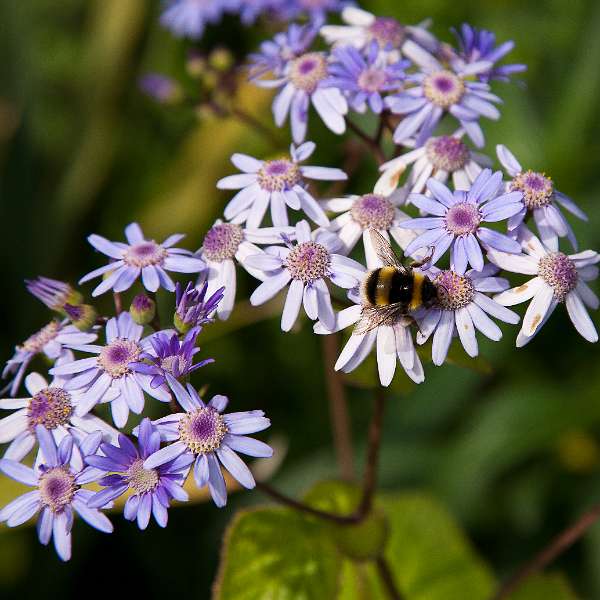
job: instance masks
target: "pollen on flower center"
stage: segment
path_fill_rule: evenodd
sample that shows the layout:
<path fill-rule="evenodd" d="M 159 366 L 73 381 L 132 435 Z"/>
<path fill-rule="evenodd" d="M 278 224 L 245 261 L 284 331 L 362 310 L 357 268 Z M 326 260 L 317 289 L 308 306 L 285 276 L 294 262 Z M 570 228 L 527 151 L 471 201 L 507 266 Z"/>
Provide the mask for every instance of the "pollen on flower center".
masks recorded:
<path fill-rule="evenodd" d="M 125 252 L 123 256 L 123 260 L 127 265 L 141 268 L 153 265 L 161 265 L 167 256 L 167 251 L 160 245 L 153 241 L 145 241 L 129 247 Z"/>
<path fill-rule="evenodd" d="M 376 67 L 370 67 L 361 72 L 358 78 L 358 84 L 363 91 L 371 93 L 380 91 L 386 83 L 387 77 L 384 71 Z"/>
<path fill-rule="evenodd" d="M 141 352 L 141 348 L 137 342 L 130 340 L 121 338 L 117 338 L 108 345 L 104 347 L 98 357 L 98 365 L 114 379 L 116 379 L 130 373 L 129 363 L 137 361 Z"/>
<path fill-rule="evenodd" d="M 55 513 L 60 512 L 65 506 L 70 504 L 78 487 L 75 483 L 75 476 L 64 466 L 48 468 L 39 476 L 39 489 L 41 502 Z"/>
<path fill-rule="evenodd" d="M 437 305 L 444 310 L 456 310 L 464 307 L 471 303 L 474 297 L 475 289 L 471 279 L 466 276 L 462 276 L 450 270 L 446 270 L 441 272 L 432 280 L 437 289 Z"/>
<path fill-rule="evenodd" d="M 161 360 L 160 365 L 163 370 L 173 374 L 173 375 L 177 376 L 177 374 L 185 373 L 192 364 L 183 356 L 178 354 L 178 355 L 167 356 Z"/>
<path fill-rule="evenodd" d="M 462 202 L 454 205 L 448 209 L 445 218 L 445 225 L 447 230 L 456 236 L 465 235 L 476 231 L 481 221 L 481 215 L 476 205 L 466 202 Z"/>
<path fill-rule="evenodd" d="M 137 494 L 142 494 L 154 490 L 159 482 L 159 473 L 154 469 L 145 469 L 143 466 L 144 459 L 140 458 L 133 462 L 127 471 L 126 476 L 127 481 L 131 489 Z"/>
<path fill-rule="evenodd" d="M 435 169 L 449 172 L 453 172 L 464 167 L 470 158 L 470 152 L 467 146 L 460 139 L 450 136 L 431 137 L 425 144 L 426 156 Z"/>
<path fill-rule="evenodd" d="M 382 48 L 389 46 L 396 48 L 400 47 L 405 38 L 405 28 L 395 19 L 387 17 L 378 17 L 368 28 L 368 33 L 371 40 L 377 41 Z"/>
<path fill-rule="evenodd" d="M 300 169 L 296 164 L 286 159 L 279 159 L 277 160 L 267 161 L 258 172 L 257 177 L 260 187 L 264 190 L 269 192 L 289 190 L 295 185 L 301 182 L 302 179 Z"/>
<path fill-rule="evenodd" d="M 510 185 L 511 190 L 516 191 L 521 191 L 523 194 L 523 200 L 526 207 L 531 210 L 549 205 L 551 202 L 554 189 L 552 180 L 548 177 L 541 173 L 528 170 L 528 171 L 520 173 L 513 179 Z"/>
<path fill-rule="evenodd" d="M 426 97 L 433 103 L 442 108 L 447 108 L 459 102 L 465 91 L 465 86 L 463 82 L 457 75 L 450 71 L 446 70 L 442 70 L 427 76 L 423 83 L 423 90 Z"/>
<path fill-rule="evenodd" d="M 290 80 L 295 87 L 308 93 L 313 93 L 317 87 L 320 81 L 326 78 L 328 74 L 327 62 L 324 56 L 319 53 L 315 52 L 313 53 L 307 53 L 294 60 L 291 65 Z"/>
<path fill-rule="evenodd" d="M 546 255 L 539 260 L 538 267 L 538 274 L 545 282 L 553 288 L 556 300 L 563 302 L 568 294 L 577 286 L 578 278 L 578 273 L 574 262 L 567 256 L 561 252 L 557 252 Z"/>
<path fill-rule="evenodd" d="M 37 332 L 29 337 L 18 349 L 34 353 L 40 352 L 47 343 L 51 341 L 57 336 L 60 329 L 60 324 L 56 321 L 52 321 Z"/>
<path fill-rule="evenodd" d="M 368 194 L 360 197 L 355 200 L 350 211 L 353 220 L 361 226 L 364 230 L 369 229 L 386 230 L 391 227 L 395 214 L 394 206 L 387 198 L 381 195 L 373 194 Z"/>
<path fill-rule="evenodd" d="M 30 400 L 27 410 L 28 424 L 30 431 L 34 432 L 36 425 L 42 425 L 47 429 L 51 430 L 68 422 L 73 412 L 73 407 L 70 394 L 62 388 L 56 387 L 47 387 L 36 393 Z"/>
<path fill-rule="evenodd" d="M 213 226 L 207 233 L 204 239 L 202 248 L 203 252 L 207 259 L 217 262 L 221 262 L 234 257 L 240 244 L 244 238 L 243 230 L 240 225 L 229 223 L 222 223 Z"/>
<path fill-rule="evenodd" d="M 293 279 L 300 280 L 307 284 L 312 282 L 327 275 L 330 262 L 330 255 L 327 249 L 320 243 L 312 242 L 304 242 L 299 244 L 291 250 L 286 259 L 285 264 Z"/>
<path fill-rule="evenodd" d="M 196 454 L 201 454 L 213 451 L 220 447 L 223 439 L 228 430 L 223 418 L 218 412 L 211 408 L 207 407 L 202 407 L 193 412 L 185 414 L 179 421 L 179 428 L 180 440 L 186 444 L 190 451 Z"/>

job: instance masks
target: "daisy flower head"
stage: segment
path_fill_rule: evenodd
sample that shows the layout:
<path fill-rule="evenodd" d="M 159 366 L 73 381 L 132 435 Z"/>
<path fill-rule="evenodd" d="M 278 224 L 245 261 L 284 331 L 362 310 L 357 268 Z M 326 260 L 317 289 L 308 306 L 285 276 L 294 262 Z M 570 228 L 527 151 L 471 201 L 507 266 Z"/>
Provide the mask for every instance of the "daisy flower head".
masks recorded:
<path fill-rule="evenodd" d="M 41 353 L 51 360 L 57 360 L 65 351 L 65 347 L 82 344 L 87 344 L 95 341 L 98 336 L 94 333 L 82 332 L 74 326 L 68 324 L 66 320 L 62 321 L 52 320 L 48 324 L 25 340 L 22 344 L 15 347 L 15 352 L 12 358 L 8 360 L 2 372 L 2 378 L 7 378 L 10 374 L 15 376 L 4 390 L 9 390 L 10 396 L 15 396 L 27 369 L 32 360 Z"/>
<path fill-rule="evenodd" d="M 522 194 L 518 191 L 503 193 L 502 173 L 484 169 L 478 176 L 468 191 L 449 190 L 445 185 L 434 179 L 428 179 L 427 188 L 432 193 L 431 197 L 419 194 L 410 195 L 410 202 L 431 216 L 407 220 L 401 223 L 399 227 L 426 230 L 413 240 L 405 250 L 408 256 L 419 250 L 430 246 L 434 248 L 430 264 L 434 264 L 450 249 L 451 268 L 462 276 L 465 272 L 469 263 L 475 271 L 481 271 L 485 265 L 481 247 L 512 253 L 520 253 L 520 244 L 510 237 L 483 226 L 487 222 L 498 222 L 509 218 L 522 210 Z"/>
<path fill-rule="evenodd" d="M 332 62 L 329 68 L 330 75 L 327 84 L 342 91 L 347 97 L 350 107 L 356 112 L 365 113 L 367 108 L 379 115 L 384 109 L 383 94 L 401 89 L 405 78 L 405 69 L 410 65 L 410 61 L 400 60 L 389 64 L 381 60 L 380 47 L 376 41 L 372 41 L 363 53 L 353 46 L 346 46 L 335 48 L 332 53 Z"/>
<path fill-rule="evenodd" d="M 318 225 L 325 226 L 329 225 L 329 220 L 309 191 L 307 180 L 338 181 L 347 180 L 347 175 L 340 169 L 300 164 L 312 155 L 317 146 L 312 142 L 306 142 L 297 147 L 291 144 L 290 155 L 273 160 L 264 161 L 242 154 L 234 154 L 230 160 L 242 173 L 225 177 L 217 182 L 217 188 L 240 190 L 227 205 L 224 212 L 225 218 L 236 223 L 245 223 L 251 229 L 259 227 L 269 206 L 272 222 L 275 227 L 286 227 L 289 223 L 287 209 L 301 210 Z"/>
<path fill-rule="evenodd" d="M 402 144 L 411 138 L 416 137 L 416 146 L 421 146 L 430 138 L 443 116 L 448 113 L 455 118 L 476 147 L 483 147 L 485 140 L 478 120 L 482 117 L 497 120 L 501 115 L 493 103 L 501 103 L 500 99 L 489 91 L 489 84 L 474 81 L 470 78 L 487 68 L 488 62 L 477 62 L 461 67 L 444 66 L 431 56 L 432 63 L 422 67 L 420 72 L 406 76 L 408 81 L 414 82 L 413 86 L 386 98 L 386 106 L 394 113 L 403 117 L 394 133 L 395 144 Z"/>
<path fill-rule="evenodd" d="M 283 68 L 283 73 L 275 79 L 254 79 L 253 83 L 260 87 L 280 89 L 274 99 L 272 109 L 276 125 L 281 128 L 289 117 L 294 143 L 301 144 L 306 138 L 310 105 L 312 104 L 326 126 L 333 132 L 341 136 L 346 130 L 345 116 L 348 111 L 348 103 L 339 88 L 328 87 L 326 82 L 329 77 L 329 62 L 327 53 L 316 51 L 309 51 L 287 61 Z"/>
<path fill-rule="evenodd" d="M 478 351 L 477 330 L 492 341 L 499 341 L 502 336 L 501 328 L 489 317 L 494 317 L 504 322 L 514 324 L 518 323 L 519 318 L 517 314 L 490 298 L 486 293 L 504 291 L 510 286 L 507 280 L 496 276 L 498 269 L 495 265 L 487 264 L 481 271 L 469 270 L 462 275 L 452 270 L 441 270 L 434 267 L 427 272 L 438 291 L 437 300 L 419 322 L 419 331 L 416 342 L 423 344 L 433 335 L 432 360 L 435 365 L 442 365 L 446 358 L 452 339 L 457 336 L 469 357 L 477 357 Z"/>
<path fill-rule="evenodd" d="M 56 551 L 61 560 L 68 561 L 71 557 L 71 531 L 74 521 L 74 513 L 94 528 L 106 533 L 111 533 L 113 529 L 111 522 L 98 508 L 91 508 L 86 504 L 94 492 L 80 487 L 84 484 L 91 482 L 96 471 L 82 465 L 81 456 L 95 453 L 103 437 L 98 433 L 90 434 L 80 444 L 76 444 L 72 436 L 65 436 L 57 447 L 53 436 L 41 425 L 37 425 L 35 432 L 45 461 L 31 468 L 11 459 L 0 459 L 0 471 L 16 481 L 35 488 L 12 501 L 0 511 L 0 522 L 5 522 L 8 527 L 14 527 L 22 524 L 38 513 L 37 530 L 39 541 L 46 546 L 53 537 Z"/>
<path fill-rule="evenodd" d="M 390 195 L 398 186 L 400 179 L 407 169 L 411 167 L 404 185 L 410 193 L 431 195 L 425 186 L 430 176 L 444 184 L 451 178 L 455 190 L 468 190 L 483 168 L 491 167 L 492 163 L 488 157 L 478 152 L 471 150 L 463 140 L 464 131 L 459 129 L 451 135 L 442 135 L 429 138 L 424 144 L 397 157 L 380 166 L 381 176 L 377 183 L 377 187 Z"/>
<path fill-rule="evenodd" d="M 260 279 L 264 278 L 263 273 L 248 264 L 247 257 L 263 251 L 255 244 L 273 244 L 281 241 L 281 234 L 292 236 L 294 231 L 292 227 L 251 229 L 243 228 L 240 224 L 224 222 L 218 219 L 205 235 L 202 246 L 197 253 L 206 264 L 206 268 L 199 277 L 198 286 L 206 286 L 206 294 L 211 295 L 222 289 L 223 296 L 216 310 L 217 316 L 222 320 L 226 320 L 231 313 L 235 302 L 237 278 L 235 260 L 253 276 Z"/>
<path fill-rule="evenodd" d="M 89 508 L 99 508 L 129 492 L 124 509 L 124 517 L 131 521 L 136 520 L 140 530 L 146 529 L 152 515 L 159 526 L 165 528 L 168 520 L 168 509 L 172 500 L 187 501 L 189 497 L 182 487 L 194 459 L 193 455 L 183 455 L 173 460 L 149 469 L 144 467 L 144 460 L 159 450 L 161 442 L 160 434 L 149 418 L 144 418 L 138 428 L 138 447 L 126 436 L 119 433 L 118 444 L 100 444 L 100 450 L 103 455 L 95 454 L 85 457 L 86 463 L 104 472 L 98 483 L 105 488 L 93 494 L 88 501 Z"/>
<path fill-rule="evenodd" d="M 53 367 L 49 373 L 58 376 L 73 376 L 64 383 L 65 390 L 86 389 L 79 407 L 81 414 L 86 414 L 99 402 L 110 402 L 113 421 L 120 430 L 126 425 L 130 410 L 139 415 L 144 407 L 144 392 L 161 401 L 168 402 L 172 398 L 165 386 L 151 387 L 152 376 L 132 370 L 131 364 L 139 361 L 141 355 L 152 350 L 151 339 L 152 335 L 142 339 L 143 327 L 135 323 L 128 312 L 123 312 L 117 317 L 111 318 L 107 323 L 105 329 L 105 345 L 81 345 L 72 348 L 91 356 Z"/>
<path fill-rule="evenodd" d="M 185 236 L 178 234 L 170 235 L 162 244 L 145 238 L 138 223 L 132 223 L 126 227 L 125 232 L 128 243 L 112 242 L 94 233 L 88 237 L 89 243 L 96 249 L 111 258 L 112 262 L 89 273 L 80 280 L 80 284 L 105 274 L 104 280 L 92 291 L 92 296 L 96 297 L 112 289 L 115 293 L 128 290 L 141 275 L 143 285 L 149 292 L 156 292 L 160 286 L 171 292 L 175 290 L 175 284 L 166 271 L 186 273 L 198 273 L 205 268 L 204 263 L 189 251 L 171 247 Z"/>
<path fill-rule="evenodd" d="M 204 359 L 194 364 L 194 357 L 201 350 L 196 344 L 197 337 L 201 330 L 201 327 L 195 327 L 186 333 L 184 339 L 180 341 L 179 334 L 171 332 L 158 332 L 150 338 L 151 350 L 147 352 L 142 352 L 139 357 L 139 362 L 131 363 L 131 368 L 136 372 L 151 376 L 150 384 L 153 389 L 167 384 L 166 377 L 167 373 L 171 374 L 176 380 L 187 376 L 194 371 L 215 361 L 212 359 Z"/>
<path fill-rule="evenodd" d="M 115 440 L 118 432 L 101 419 L 90 413 L 80 414 L 79 405 L 85 402 L 85 392 L 81 390 L 67 390 L 64 386 L 68 378 L 55 377 L 50 384 L 39 373 L 30 373 L 25 379 L 25 386 L 29 395 L 25 398 L 0 399 L 0 409 L 15 411 L 0 420 L 0 443 L 10 443 L 3 457 L 20 461 L 31 451 L 36 441 L 35 432 L 37 425 L 42 425 L 54 438 L 57 445 L 65 436 L 72 435 L 79 443 L 89 433 L 100 431 L 106 440 Z M 67 360 L 72 361 L 74 357 L 70 356 Z"/>
<path fill-rule="evenodd" d="M 439 44 L 435 37 L 422 25 L 412 26 L 403 25 L 394 18 L 386 17 L 378 17 L 366 11 L 356 7 L 347 7 L 342 12 L 342 19 L 346 25 L 326 25 L 321 28 L 321 34 L 327 43 L 337 46 L 353 46 L 360 50 L 364 49 L 374 40 L 384 52 L 389 55 L 389 59 L 393 62 L 397 61 L 402 54 L 418 65 L 430 62 L 431 58 L 429 53 L 435 51 Z"/>
<path fill-rule="evenodd" d="M 318 319 L 331 328 L 336 323 L 326 279 L 341 288 L 350 289 L 356 287 L 362 279 L 365 270 L 363 266 L 338 252 L 343 250 L 342 242 L 334 233 L 319 229 L 312 233 L 306 220 L 296 224 L 296 244 L 292 244 L 288 239 L 286 246 L 271 246 L 262 253 L 247 258 L 248 264 L 264 273 L 264 280 L 253 293 L 250 298 L 251 305 L 257 306 L 267 302 L 289 284 L 281 321 L 282 331 L 289 331 L 295 324 L 302 304 L 308 317 L 313 320 Z"/>
<path fill-rule="evenodd" d="M 285 20 L 297 19 L 303 17 L 307 18 L 312 22 L 316 23 L 320 27 L 325 21 L 329 13 L 339 13 L 347 6 L 354 3 L 350 0 L 290 0 L 281 2 L 278 8 L 279 17 Z"/>
<path fill-rule="evenodd" d="M 561 207 L 586 222 L 589 218 L 575 203 L 571 198 L 555 189 L 552 179 L 544 173 L 531 170 L 524 170 L 513 154 L 504 145 L 497 145 L 497 152 L 498 157 L 507 174 L 513 179 L 507 183 L 507 189 L 520 191 L 523 195 L 523 209 L 509 220 L 509 230 L 514 230 L 522 224 L 528 213 L 532 215 L 542 242 L 549 248 L 558 251 L 558 238 L 567 236 L 573 247 L 577 250 L 577 241 L 571 227 L 560 210 Z"/>
<path fill-rule="evenodd" d="M 223 414 L 228 402 L 226 396 L 216 395 L 206 405 L 190 384 L 185 388 L 169 375 L 170 383 L 178 401 L 185 411 L 162 418 L 154 423 L 160 434 L 163 441 L 168 441 L 168 445 L 150 455 L 143 463 L 144 469 L 155 469 L 161 465 L 184 459 L 191 460 L 194 464 L 193 471 L 196 484 L 200 488 L 208 485 L 213 500 L 218 507 L 225 506 L 227 498 L 227 489 L 221 469 L 221 465 L 244 487 L 251 489 L 256 485 L 251 472 L 236 452 L 254 457 L 267 458 L 272 456 L 273 452 L 268 445 L 247 435 L 267 429 L 270 425 L 270 420 L 264 416 L 264 412 L 260 410 Z"/>
<path fill-rule="evenodd" d="M 343 245 L 344 254 L 350 254 L 358 242 L 362 238 L 368 268 L 374 268 L 377 264 L 377 258 L 369 230 L 373 229 L 377 231 L 387 239 L 391 236 L 401 248 L 405 249 L 416 236 L 413 231 L 400 227 L 400 223 L 411 218 L 399 208 L 405 203 L 406 194 L 401 190 L 396 190 L 390 195 L 379 193 L 377 187 L 374 192 L 362 195 L 351 195 L 346 197 L 327 200 L 320 202 L 324 209 L 340 214 L 332 220 L 329 230 L 337 234 Z"/>
<path fill-rule="evenodd" d="M 451 61 L 460 68 L 464 67 L 470 64 L 483 61 L 490 64 L 487 69 L 477 74 L 478 79 L 486 83 L 491 80 L 496 80 L 508 82 L 511 76 L 517 73 L 524 72 L 528 67 L 523 64 L 515 64 L 497 65 L 507 54 L 513 50 L 515 44 L 511 39 L 497 46 L 495 33 L 487 30 L 475 28 L 468 24 L 464 23 L 459 30 L 452 30 L 457 40 L 459 46 L 458 50 L 452 52 Z"/>
<path fill-rule="evenodd" d="M 587 283 L 598 278 L 598 269 L 596 265 L 600 260 L 600 254 L 590 250 L 568 255 L 547 247 L 525 226 L 520 226 L 518 233 L 518 238 L 522 245 L 525 254 L 507 254 L 493 250 L 487 253 L 493 263 L 510 272 L 520 273 L 534 276 L 531 280 L 517 287 L 504 291 L 495 297 L 495 301 L 505 306 L 511 306 L 531 300 L 523 318 L 522 327 L 516 341 L 517 348 L 524 346 L 537 334 L 559 304 L 564 304 L 570 319 L 580 335 L 589 342 L 598 342 L 598 333 L 588 313 L 587 307 L 596 311 L 599 305 L 599 299 Z"/>
<path fill-rule="evenodd" d="M 201 38 L 204 32 L 206 25 L 218 22 L 226 11 L 235 10 L 240 0 L 169 0 L 167 5 L 160 18 L 161 24 L 175 36 L 197 40 Z"/>
<path fill-rule="evenodd" d="M 249 68 L 250 74 L 250 79 L 258 78 L 270 72 L 277 77 L 283 76 L 285 68 L 288 62 L 297 58 L 308 50 L 314 41 L 319 29 L 312 23 L 302 25 L 292 22 L 287 30 L 276 34 L 273 39 L 262 42 L 260 46 L 260 51 L 249 55 L 250 64 Z"/>
<path fill-rule="evenodd" d="M 213 322 L 219 303 L 223 299 L 225 288 L 221 287 L 208 296 L 208 282 L 206 281 L 198 288 L 194 287 L 192 283 L 189 282 L 184 290 L 178 282 L 176 284 L 176 309 L 173 321 L 176 328 L 180 333 L 188 333 L 192 328 L 197 327 Z"/>
<path fill-rule="evenodd" d="M 31 294 L 46 305 L 49 309 L 63 314 L 65 304 L 78 305 L 83 301 L 82 295 L 65 282 L 41 276 L 35 279 L 25 281 L 27 289 Z"/>

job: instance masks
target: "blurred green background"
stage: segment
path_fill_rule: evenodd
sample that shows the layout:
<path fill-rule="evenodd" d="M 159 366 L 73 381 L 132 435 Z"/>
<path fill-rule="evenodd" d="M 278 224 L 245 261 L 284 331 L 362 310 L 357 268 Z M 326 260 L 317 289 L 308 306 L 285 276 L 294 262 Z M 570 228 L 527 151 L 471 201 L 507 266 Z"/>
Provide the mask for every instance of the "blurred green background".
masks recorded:
<path fill-rule="evenodd" d="M 228 195 L 215 190 L 215 180 L 234 171 L 227 158 L 234 150 L 262 156 L 274 150 L 260 136 L 235 120 L 198 120 L 192 108 L 160 108 L 138 92 L 137 78 L 148 71 L 159 71 L 184 79 L 185 44 L 157 26 L 159 3 L 146 0 L 34 0 L 0 3 L 0 255 L 3 259 L 0 343 L 1 361 L 47 318 L 44 307 L 26 293 L 22 279 L 40 274 L 72 281 L 103 262 L 84 241 L 91 231 L 121 240 L 124 225 L 136 218 L 152 238 L 178 231 L 187 233 L 187 248 L 197 249 L 206 230 L 221 213 Z M 481 343 L 482 355 L 493 368 L 491 374 L 453 367 L 426 367 L 426 383 L 408 393 L 392 392 L 385 421 L 381 482 L 385 489 L 427 489 L 442 501 L 465 529 L 476 548 L 500 576 L 510 572 L 587 507 L 600 500 L 600 353 L 577 335 L 561 309 L 533 343 L 518 352 L 514 347 L 515 329 L 507 329 L 502 343 Z M 521 85 L 495 85 L 505 102 L 499 123 L 485 123 L 489 154 L 500 141 L 513 150 L 523 163 L 550 173 L 560 190 L 572 196 L 590 216 L 589 224 L 573 223 L 582 247 L 600 248 L 600 122 L 597 115 L 600 90 L 600 3 L 591 0 L 417 1 L 363 0 L 362 7 L 412 23 L 432 16 L 434 33 L 451 42 L 449 27 L 464 21 L 496 32 L 500 40 L 515 39 L 517 46 L 510 58 L 530 65 Z M 226 510 L 202 503 L 172 510 L 167 530 L 152 526 L 144 534 L 115 514 L 116 533 L 108 537 L 78 523 L 75 527 L 73 561 L 62 566 L 51 549 L 41 548 L 32 529 L 0 530 L 0 597 L 74 597 L 93 585 L 110 595 L 117 590 L 153 597 L 207 597 L 217 567 L 221 535 L 236 509 L 265 501 L 257 492 L 232 495 Z M 207 331 L 203 349 L 218 362 L 202 370 L 195 380 L 231 397 L 237 410 L 263 407 L 273 420 L 272 434 L 289 450 L 274 482 L 292 494 L 304 491 L 318 478 L 336 475 L 319 342 L 306 322 L 299 331 L 283 335 L 277 317 L 259 322 L 245 307 L 236 322 Z M 600 525 L 551 567 L 565 571 L 581 598 L 600 599 Z M 244 30 L 230 17 L 221 27 L 210 30 L 201 47 L 223 44 L 240 56 L 255 48 L 261 39 L 257 30 Z M 360 455 L 370 412 L 369 393 L 351 388 L 349 392 L 355 442 Z M 342 146 L 313 119 L 310 136 L 320 144 L 314 164 L 339 166 Z M 268 96 L 245 88 L 239 103 L 269 125 Z M 360 193 L 372 187 L 376 170 L 368 158 L 350 188 Z M 242 274 L 237 298 L 247 298 L 255 283 Z M 0 498 L 4 504 L 11 493 L 1 479 Z"/>

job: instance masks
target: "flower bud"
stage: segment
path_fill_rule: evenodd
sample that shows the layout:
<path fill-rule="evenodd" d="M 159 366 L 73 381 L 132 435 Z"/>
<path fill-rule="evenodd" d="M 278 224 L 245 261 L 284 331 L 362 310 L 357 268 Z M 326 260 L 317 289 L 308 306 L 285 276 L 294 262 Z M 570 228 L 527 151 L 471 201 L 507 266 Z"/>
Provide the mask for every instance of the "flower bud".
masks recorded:
<path fill-rule="evenodd" d="M 209 57 L 209 65 L 214 69 L 221 72 L 224 72 L 228 70 L 233 66 L 234 62 L 234 57 L 232 53 L 226 48 L 221 47 L 216 49 L 212 51 Z"/>
<path fill-rule="evenodd" d="M 80 304 L 83 299 L 83 295 L 68 284 L 64 282 L 40 276 L 34 280 L 26 280 L 26 285 L 29 292 L 42 302 L 49 308 L 59 313 L 64 314 L 64 307 L 66 303 L 74 305 Z"/>
<path fill-rule="evenodd" d="M 160 104 L 176 104 L 182 99 L 183 95 L 181 88 L 177 82 L 170 78 L 156 73 L 150 73 L 140 78 L 139 83 L 140 90 Z"/>
<path fill-rule="evenodd" d="M 130 307 L 130 313 L 135 323 L 142 325 L 149 324 L 154 318 L 156 314 L 156 305 L 153 299 L 144 294 L 138 294 L 133 300 Z"/>
<path fill-rule="evenodd" d="M 97 313 L 94 307 L 90 305 L 84 304 L 73 305 L 73 304 L 66 303 L 64 306 L 64 311 L 67 316 L 75 327 L 82 331 L 87 331 L 95 324 L 97 317 Z"/>
<path fill-rule="evenodd" d="M 186 63 L 186 68 L 187 72 L 192 78 L 197 79 L 201 77 L 206 71 L 207 65 L 205 57 L 196 50 L 191 50 L 188 55 Z"/>

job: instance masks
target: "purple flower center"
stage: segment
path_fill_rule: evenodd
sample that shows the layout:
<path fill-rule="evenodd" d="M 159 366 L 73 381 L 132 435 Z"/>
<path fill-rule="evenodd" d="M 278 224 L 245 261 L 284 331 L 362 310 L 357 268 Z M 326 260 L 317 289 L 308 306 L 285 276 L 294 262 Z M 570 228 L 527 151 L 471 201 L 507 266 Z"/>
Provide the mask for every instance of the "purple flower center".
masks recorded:
<path fill-rule="evenodd" d="M 455 236 L 460 236 L 475 232 L 479 226 L 481 220 L 481 216 L 477 206 L 474 204 L 466 202 L 462 202 L 454 205 L 448 209 L 445 218 L 445 225 L 447 230 Z"/>
<path fill-rule="evenodd" d="M 223 418 L 218 412 L 209 407 L 203 407 L 193 412 L 185 414 L 179 421 L 179 428 L 180 440 L 185 443 L 190 451 L 196 454 L 202 454 L 213 451 L 219 448 L 228 430 Z"/>
<path fill-rule="evenodd" d="M 179 377 L 187 372 L 191 366 L 191 362 L 183 356 L 179 354 L 176 355 L 168 356 L 160 360 L 160 366 L 163 370 L 172 374 L 176 377 Z"/>
<path fill-rule="evenodd" d="M 453 72 L 447 70 L 443 70 L 434 73 L 426 77 L 423 83 L 423 91 L 426 97 L 433 103 L 442 108 L 447 108 L 455 104 L 460 101 L 465 91 L 465 86 L 462 80 Z"/>
<path fill-rule="evenodd" d="M 65 506 L 70 504 L 77 489 L 74 476 L 66 466 L 49 468 L 40 475 L 39 480 L 40 501 L 54 513 L 62 511 Z"/>
<path fill-rule="evenodd" d="M 130 266 L 143 268 L 152 265 L 162 265 L 167 255 L 167 251 L 160 245 L 153 241 L 145 241 L 129 247 L 125 252 L 123 256 L 124 262 Z"/>
<path fill-rule="evenodd" d="M 262 189 L 269 192 L 289 190 L 302 181 L 301 172 L 298 165 L 286 159 L 279 159 L 265 162 L 257 174 L 258 182 Z"/>
<path fill-rule="evenodd" d="M 442 310 L 454 311 L 459 309 L 465 307 L 472 302 L 475 294 L 475 289 L 472 281 L 469 277 L 460 275 L 450 270 L 446 270 L 441 272 L 432 280 L 437 289 L 437 304 Z"/>
<path fill-rule="evenodd" d="M 53 340 L 58 334 L 60 329 L 60 324 L 56 321 L 52 321 L 45 326 L 26 340 L 18 349 L 36 354 L 42 351 L 43 347 L 49 342 Z"/>
<path fill-rule="evenodd" d="M 384 196 L 375 194 L 368 194 L 360 197 L 355 200 L 350 211 L 353 220 L 361 226 L 364 230 L 369 229 L 388 230 L 391 226 L 395 216 L 395 209 L 391 202 Z"/>
<path fill-rule="evenodd" d="M 98 358 L 98 366 L 115 379 L 119 378 L 130 373 L 129 363 L 137 361 L 141 352 L 141 348 L 138 343 L 132 340 L 121 338 L 117 338 L 108 345 L 103 348 Z"/>
<path fill-rule="evenodd" d="M 328 74 L 327 62 L 325 57 L 317 52 L 305 54 L 292 61 L 289 79 L 295 87 L 308 93 L 312 94 L 318 86 L 319 82 L 326 78 Z"/>
<path fill-rule="evenodd" d="M 516 191 L 521 191 L 523 194 L 523 200 L 526 207 L 531 210 L 543 207 L 551 204 L 554 190 L 552 180 L 548 177 L 541 173 L 529 170 L 519 174 L 513 179 L 510 185 L 511 190 Z"/>
<path fill-rule="evenodd" d="M 427 158 L 436 170 L 441 170 L 449 172 L 453 172 L 463 168 L 470 159 L 470 152 L 468 148 L 460 139 L 450 136 L 431 137 L 426 143 L 425 146 Z"/>
<path fill-rule="evenodd" d="M 56 387 L 49 387 L 41 390 L 32 397 L 27 408 L 27 413 L 29 429 L 32 433 L 37 425 L 42 425 L 47 429 L 51 430 L 61 425 L 67 424 L 73 412 L 73 408 L 70 394 L 62 388 Z"/>
<path fill-rule="evenodd" d="M 578 280 L 578 273 L 574 262 L 567 256 L 560 252 L 555 252 L 547 255 L 540 259 L 538 266 L 538 274 L 545 282 L 553 288 L 556 300 L 563 302 L 568 294 L 577 286 Z"/>
<path fill-rule="evenodd" d="M 128 484 L 135 494 L 143 494 L 154 490 L 157 486 L 159 482 L 159 475 L 157 470 L 153 469 L 147 469 L 143 468 L 144 459 L 141 458 L 134 461 L 127 470 L 126 477 Z"/>
<path fill-rule="evenodd" d="M 328 251 L 323 245 L 312 241 L 299 244 L 290 251 L 285 261 L 285 265 L 293 279 L 300 280 L 307 284 L 309 284 L 327 275 L 329 271 L 330 255 Z"/>
<path fill-rule="evenodd" d="M 361 72 L 357 80 L 358 84 L 362 90 L 370 93 L 374 93 L 380 91 L 384 87 L 387 82 L 387 77 L 384 70 L 375 67 L 371 67 Z"/>
<path fill-rule="evenodd" d="M 395 19 L 387 17 L 378 17 L 368 28 L 368 32 L 370 39 L 378 42 L 381 47 L 391 46 L 398 49 L 402 44 L 405 38 L 405 28 Z"/>
<path fill-rule="evenodd" d="M 221 223 L 213 226 L 207 233 L 203 242 L 202 250 L 207 259 L 216 262 L 222 262 L 234 257 L 240 244 L 244 238 L 243 228 L 240 225 L 228 223 Z"/>

